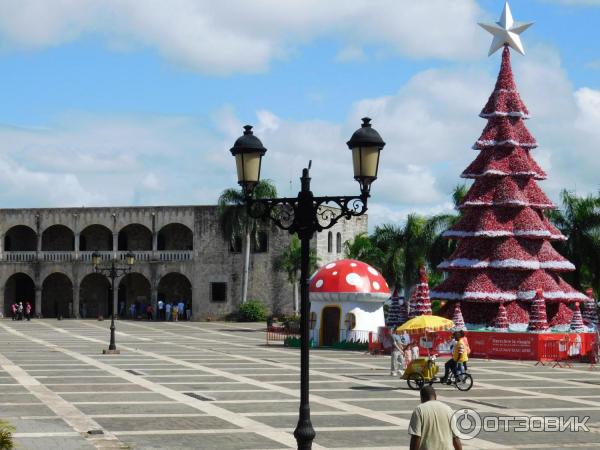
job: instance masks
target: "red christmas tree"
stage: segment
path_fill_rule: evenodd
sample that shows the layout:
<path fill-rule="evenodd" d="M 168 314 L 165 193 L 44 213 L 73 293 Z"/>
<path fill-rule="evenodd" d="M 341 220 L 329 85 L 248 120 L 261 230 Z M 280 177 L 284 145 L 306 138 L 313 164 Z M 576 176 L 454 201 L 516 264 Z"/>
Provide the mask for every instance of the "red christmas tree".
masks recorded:
<path fill-rule="evenodd" d="M 429 290 L 428 279 L 425 268 L 422 265 L 419 269 L 419 283 L 416 285 L 415 290 L 411 298 L 411 302 L 409 314 L 409 318 L 416 317 L 422 315 L 432 315 L 431 303 L 429 295 Z"/>
<path fill-rule="evenodd" d="M 452 320 L 454 324 L 453 330 L 458 331 L 462 330 L 466 330 L 466 329 L 463 317 L 461 310 L 460 303 L 456 302 L 453 315 Z"/>
<path fill-rule="evenodd" d="M 546 175 L 529 154 L 538 145 L 523 123 L 530 115 L 522 101 L 514 83 L 508 46 L 504 46 L 502 62 L 495 88 L 480 115 L 489 121 L 473 148 L 480 153 L 461 176 L 475 180 L 460 206 L 462 217 L 456 225 L 446 232 L 444 236 L 460 240 L 456 251 L 438 267 L 450 272 L 448 276 L 431 294 L 432 298 L 461 301 L 463 314 L 468 323 L 492 323 L 496 309 L 483 307 L 482 303 L 507 302 L 509 323 L 528 323 L 527 316 L 521 317 L 520 311 L 527 311 L 537 289 L 542 288 L 547 302 L 571 303 L 586 298 L 559 277 L 558 272 L 573 270 L 574 266 L 553 249 L 550 241 L 566 239 L 544 216 L 544 210 L 554 206 L 537 185 L 537 181 L 545 179 Z"/>
<path fill-rule="evenodd" d="M 535 332 L 540 332 L 544 331 L 548 329 L 548 324 L 546 310 L 546 306 L 543 293 L 541 289 L 538 289 L 536 292 L 535 297 L 532 303 L 529 322 L 527 330 Z"/>
<path fill-rule="evenodd" d="M 508 331 L 509 325 L 508 317 L 506 309 L 503 303 L 499 303 L 498 312 L 496 318 L 494 322 L 494 328 L 499 331 Z"/>
<path fill-rule="evenodd" d="M 586 294 L 589 300 L 585 301 L 582 315 L 584 322 L 588 322 L 589 324 L 598 325 L 598 315 L 597 311 L 596 302 L 593 296 L 593 289 L 587 289 Z"/>
<path fill-rule="evenodd" d="M 578 301 L 575 304 L 575 309 L 571 320 L 570 327 L 570 331 L 577 332 L 584 332 L 588 330 L 584 325 Z"/>

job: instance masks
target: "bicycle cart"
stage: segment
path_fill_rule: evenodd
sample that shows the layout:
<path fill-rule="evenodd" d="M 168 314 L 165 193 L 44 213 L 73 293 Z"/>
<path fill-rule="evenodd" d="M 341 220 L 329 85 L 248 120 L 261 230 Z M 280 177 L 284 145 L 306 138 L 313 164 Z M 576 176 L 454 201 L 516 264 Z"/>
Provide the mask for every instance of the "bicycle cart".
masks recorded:
<path fill-rule="evenodd" d="M 432 354 L 432 356 L 417 358 L 412 361 L 404 372 L 401 378 L 407 381 L 409 388 L 415 390 L 420 390 L 426 382 L 431 385 L 434 383 L 441 383 L 441 379 L 436 376 L 439 371 L 439 367 L 436 362 L 437 356 Z M 450 379 L 448 384 L 452 384 L 460 391 L 469 391 L 473 385 L 473 379 L 471 375 L 461 370 L 456 377 L 450 371 Z"/>

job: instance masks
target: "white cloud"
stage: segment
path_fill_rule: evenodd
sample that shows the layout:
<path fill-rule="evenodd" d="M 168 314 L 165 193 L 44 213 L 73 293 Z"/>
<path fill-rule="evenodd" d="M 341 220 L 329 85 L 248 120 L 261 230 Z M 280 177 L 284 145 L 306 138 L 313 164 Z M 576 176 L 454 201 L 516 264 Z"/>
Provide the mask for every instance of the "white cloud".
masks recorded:
<path fill-rule="evenodd" d="M 320 37 L 336 37 L 347 50 L 366 44 L 382 46 L 392 52 L 419 58 L 463 59 L 476 55 L 485 45 L 475 23 L 483 15 L 475 0 L 430 0 L 423 2 L 408 0 L 381 0 L 375 5 L 367 0 L 350 0 L 342 2 L 329 2 L 318 0 L 263 0 L 250 3 L 242 0 L 219 2 L 200 0 L 141 1 L 137 0 L 22 0 L 0 3 L 0 31 L 5 47 L 40 48 L 59 45 L 86 35 L 101 36 L 112 49 L 126 49 L 138 46 L 152 47 L 170 61 L 203 73 L 224 74 L 235 72 L 258 72 L 266 70 L 272 60 L 288 57 L 298 47 Z"/>
<path fill-rule="evenodd" d="M 357 46 L 353 45 L 349 45 L 341 49 L 335 57 L 335 61 L 344 63 L 347 62 L 361 62 L 367 60 L 367 56 L 364 51 L 362 47 Z"/>
<path fill-rule="evenodd" d="M 600 0 L 545 0 L 545 2 L 550 3 L 554 3 L 566 5 L 573 5 L 594 6 L 600 6 Z"/>

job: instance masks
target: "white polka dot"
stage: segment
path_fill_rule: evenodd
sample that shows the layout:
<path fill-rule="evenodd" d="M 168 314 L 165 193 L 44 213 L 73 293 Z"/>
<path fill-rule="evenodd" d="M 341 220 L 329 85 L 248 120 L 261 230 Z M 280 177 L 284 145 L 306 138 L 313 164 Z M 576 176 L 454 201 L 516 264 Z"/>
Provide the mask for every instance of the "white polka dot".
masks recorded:
<path fill-rule="evenodd" d="M 379 290 L 380 289 L 380 285 L 377 281 L 373 281 L 372 283 L 373 287 L 375 290 Z"/>
<path fill-rule="evenodd" d="M 326 269 L 330 269 L 336 266 L 336 264 L 335 263 L 331 263 L 325 266 Z"/>
<path fill-rule="evenodd" d="M 346 282 L 350 285 L 358 287 L 362 287 L 362 279 L 358 274 L 354 273 L 350 273 L 346 275 Z"/>
<path fill-rule="evenodd" d="M 356 267 L 358 265 L 355 263 L 350 263 L 351 268 L 352 267 Z"/>
<path fill-rule="evenodd" d="M 317 280 L 315 284 L 316 288 L 321 288 L 323 286 L 324 282 L 322 279 L 318 279 L 320 280 Z"/>
<path fill-rule="evenodd" d="M 368 271 L 372 274 L 376 276 L 380 275 L 379 274 L 375 269 L 369 266 L 368 269 Z"/>
<path fill-rule="evenodd" d="M 334 276 L 338 274 L 337 270 L 336 272 L 335 270 L 332 274 L 333 276 L 334 274 Z"/>

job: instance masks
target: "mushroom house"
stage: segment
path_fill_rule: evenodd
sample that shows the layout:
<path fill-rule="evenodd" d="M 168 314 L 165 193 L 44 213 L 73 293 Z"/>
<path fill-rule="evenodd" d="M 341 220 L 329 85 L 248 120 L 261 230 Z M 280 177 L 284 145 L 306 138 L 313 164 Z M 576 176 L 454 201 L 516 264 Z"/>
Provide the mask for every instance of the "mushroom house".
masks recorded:
<path fill-rule="evenodd" d="M 376 335 L 379 327 L 385 327 L 383 307 L 384 302 L 389 298 L 390 292 L 387 282 L 379 272 L 369 265 L 360 261 L 351 259 L 343 259 L 328 263 L 322 267 L 312 276 L 309 287 L 311 307 L 311 332 L 315 344 L 322 346 L 330 346 L 339 342 L 367 342 L 369 331 Z"/>

